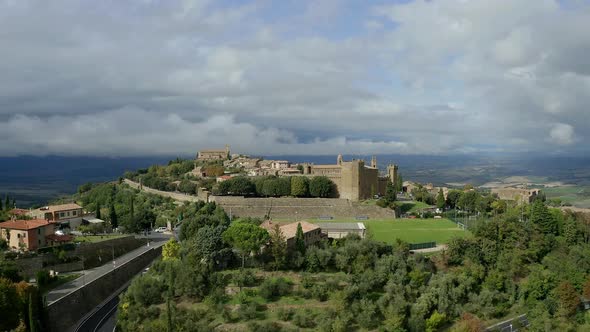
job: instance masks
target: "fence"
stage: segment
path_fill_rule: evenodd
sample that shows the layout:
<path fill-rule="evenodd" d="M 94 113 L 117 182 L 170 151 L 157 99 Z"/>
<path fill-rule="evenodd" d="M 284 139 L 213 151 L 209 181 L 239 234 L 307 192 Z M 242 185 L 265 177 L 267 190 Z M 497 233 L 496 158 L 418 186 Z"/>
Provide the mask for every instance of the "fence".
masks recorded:
<path fill-rule="evenodd" d="M 435 248 L 436 246 L 436 242 L 426 242 L 424 243 L 413 243 L 409 244 L 409 249 L 412 250 L 424 249 Z"/>

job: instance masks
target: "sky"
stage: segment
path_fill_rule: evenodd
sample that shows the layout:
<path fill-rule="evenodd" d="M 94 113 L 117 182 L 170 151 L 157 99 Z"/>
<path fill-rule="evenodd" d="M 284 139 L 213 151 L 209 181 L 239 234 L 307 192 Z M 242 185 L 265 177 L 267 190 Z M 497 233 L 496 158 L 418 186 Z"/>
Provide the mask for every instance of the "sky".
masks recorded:
<path fill-rule="evenodd" d="M 584 154 L 590 151 L 590 0 L 481 0 L 349 1 L 255 0 L 251 1 L 165 0 L 76 0 L 0 0 L 0 156 L 37 155 L 147 156 L 152 155 L 190 155 L 201 149 L 231 147 L 233 152 L 262 155 L 329 154 L 449 154 L 504 153 Z"/>

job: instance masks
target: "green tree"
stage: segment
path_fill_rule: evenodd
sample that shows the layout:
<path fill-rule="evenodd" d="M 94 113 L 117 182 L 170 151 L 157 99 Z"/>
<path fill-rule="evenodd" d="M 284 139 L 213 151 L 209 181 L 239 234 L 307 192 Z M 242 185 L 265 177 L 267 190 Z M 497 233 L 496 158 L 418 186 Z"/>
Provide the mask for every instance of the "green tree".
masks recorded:
<path fill-rule="evenodd" d="M 531 206 L 531 216 L 530 218 L 531 222 L 539 228 L 539 230 L 545 234 L 556 234 L 558 229 L 557 224 L 542 200 L 536 199 Z"/>
<path fill-rule="evenodd" d="M 432 314 L 426 321 L 426 332 L 434 332 L 438 331 L 439 327 L 444 323 L 446 319 L 446 315 L 444 313 L 442 314 L 435 310 Z"/>
<path fill-rule="evenodd" d="M 395 188 L 396 192 L 402 192 L 403 190 L 403 179 L 401 173 L 398 173 L 395 180 Z"/>
<path fill-rule="evenodd" d="M 12 282 L 12 281 L 4 278 L 0 278 L 0 311 L 2 314 L 2 319 L 0 319 L 0 331 L 9 331 L 14 329 L 18 326 L 20 319 L 19 306 L 20 300 L 17 293 L 16 288 Z"/>
<path fill-rule="evenodd" d="M 440 188 L 436 198 L 436 204 L 437 208 L 442 209 L 445 207 L 445 203 L 446 203 L 444 195 L 443 190 L 444 189 Z"/>
<path fill-rule="evenodd" d="M 309 180 L 307 177 L 303 176 L 292 176 L 291 179 L 291 195 L 297 197 L 305 197 L 309 196 Z"/>
<path fill-rule="evenodd" d="M 245 223 L 233 223 L 223 234 L 223 239 L 232 246 L 240 251 L 242 258 L 242 269 L 245 265 L 245 259 L 251 252 L 260 250 L 261 246 L 267 243 L 269 239 L 269 235 L 267 231 L 261 227 Z"/>
<path fill-rule="evenodd" d="M 4 209 L 7 211 L 11 209 L 10 204 L 10 197 L 7 195 L 5 195 L 5 200 Z"/>
<path fill-rule="evenodd" d="M 317 176 L 312 178 L 309 184 L 309 191 L 311 196 L 316 197 L 323 197 L 321 198 L 333 197 L 335 194 L 335 184 L 328 178 L 324 176 Z"/>
<path fill-rule="evenodd" d="M 295 241 L 295 249 L 303 255 L 305 254 L 306 248 L 304 238 L 304 234 L 302 228 L 301 223 L 298 223 L 296 232 Z"/>
<path fill-rule="evenodd" d="M 109 218 L 111 225 L 112 229 L 117 229 L 118 227 L 118 219 L 116 211 L 114 202 L 111 201 L 109 208 Z"/>
<path fill-rule="evenodd" d="M 180 252 L 181 248 L 179 243 L 173 238 L 170 239 L 170 240 L 165 243 L 162 249 L 162 256 L 164 261 L 169 260 L 176 260 L 180 258 Z"/>
<path fill-rule="evenodd" d="M 250 196 L 256 194 L 256 188 L 254 184 L 248 177 L 242 176 L 238 176 L 224 181 L 219 184 L 218 189 L 219 194 L 224 195 L 237 195 Z"/>
<path fill-rule="evenodd" d="M 395 201 L 397 197 L 396 196 L 396 190 L 393 183 L 392 182 L 388 180 L 386 186 L 386 190 L 384 198 L 387 203 L 391 203 Z"/>
<path fill-rule="evenodd" d="M 477 202 L 480 196 L 481 195 L 477 192 L 473 190 L 465 192 L 461 195 L 457 203 L 457 207 L 458 206 L 464 210 L 471 212 L 475 212 L 476 210 Z"/>
<path fill-rule="evenodd" d="M 447 199 L 446 203 L 449 207 L 453 209 L 456 208 L 457 205 L 460 199 L 463 194 L 463 192 L 459 190 L 453 189 L 452 191 L 451 189 L 447 195 Z"/>
<path fill-rule="evenodd" d="M 270 251 L 273 258 L 274 262 L 275 271 L 280 269 L 284 264 L 286 258 L 287 250 L 287 245 L 285 237 L 280 229 L 280 226 L 276 223 L 271 230 L 269 235 L 270 239 Z"/>
<path fill-rule="evenodd" d="M 100 202 L 97 202 L 96 205 L 96 211 L 95 216 L 97 219 L 101 219 L 101 207 Z"/>

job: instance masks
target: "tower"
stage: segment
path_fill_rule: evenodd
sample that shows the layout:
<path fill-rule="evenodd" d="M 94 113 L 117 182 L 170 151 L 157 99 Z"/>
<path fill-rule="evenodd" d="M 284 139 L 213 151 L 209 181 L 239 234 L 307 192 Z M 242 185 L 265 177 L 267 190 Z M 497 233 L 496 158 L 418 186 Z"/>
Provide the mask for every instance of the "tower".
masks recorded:
<path fill-rule="evenodd" d="M 371 159 L 371 167 L 373 168 L 377 168 L 377 160 L 376 156 L 373 155 Z"/>
<path fill-rule="evenodd" d="M 387 168 L 387 173 L 390 181 L 395 185 L 396 185 L 397 176 L 398 172 L 398 165 L 393 164 L 389 164 Z"/>
<path fill-rule="evenodd" d="M 343 157 L 342 154 L 339 154 L 337 158 L 337 165 L 342 165 L 343 161 Z"/>

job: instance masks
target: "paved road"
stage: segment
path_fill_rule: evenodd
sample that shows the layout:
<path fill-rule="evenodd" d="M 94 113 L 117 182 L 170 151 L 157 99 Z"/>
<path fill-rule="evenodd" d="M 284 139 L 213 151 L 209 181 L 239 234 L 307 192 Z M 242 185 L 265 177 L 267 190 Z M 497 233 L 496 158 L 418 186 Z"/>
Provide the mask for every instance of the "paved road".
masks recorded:
<path fill-rule="evenodd" d="M 82 287 L 86 284 L 101 277 L 103 275 L 113 270 L 114 266 L 112 261 L 100 266 L 89 270 L 81 271 L 82 276 L 74 280 L 55 288 L 46 295 L 47 305 L 50 305 L 57 300 Z M 131 260 L 136 257 L 153 248 L 161 247 L 172 235 L 160 234 L 157 233 L 149 236 L 150 240 L 150 247 L 144 245 L 128 253 L 116 258 L 114 264 L 118 266 Z"/>

